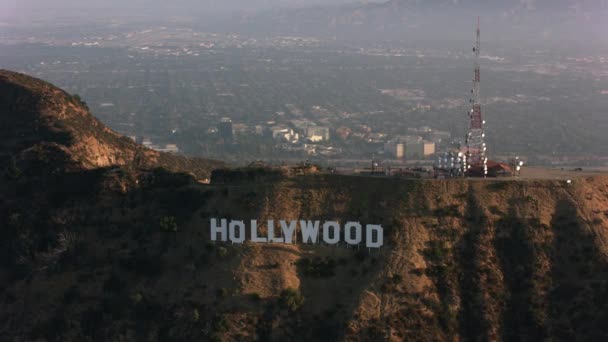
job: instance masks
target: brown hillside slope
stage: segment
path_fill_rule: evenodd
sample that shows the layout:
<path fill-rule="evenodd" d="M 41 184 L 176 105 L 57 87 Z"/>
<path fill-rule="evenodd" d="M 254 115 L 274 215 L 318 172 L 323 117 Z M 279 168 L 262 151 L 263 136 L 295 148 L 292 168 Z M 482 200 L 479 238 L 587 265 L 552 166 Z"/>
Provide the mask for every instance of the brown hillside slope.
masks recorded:
<path fill-rule="evenodd" d="M 39 166 L 41 162 L 57 167 L 72 169 L 91 169 L 116 165 L 131 166 L 141 168 L 148 168 L 162 166 L 172 170 L 190 172 L 201 178 L 207 178 L 213 168 L 220 166 L 218 162 L 183 158 L 178 156 L 153 151 L 136 144 L 127 138 L 115 133 L 90 114 L 86 105 L 81 100 L 46 82 L 22 74 L 0 69 L 0 146 L 0 160 L 5 161 L 13 157 L 18 162 Z"/>
<path fill-rule="evenodd" d="M 393 340 L 422 341 L 485 340 L 606 340 L 608 336 L 608 177 L 579 178 L 571 186 L 562 181 L 494 181 L 464 180 L 424 181 L 335 176 L 307 176 L 252 184 L 204 185 L 154 180 L 125 194 L 98 187 L 90 193 L 57 194 L 61 190 L 49 188 L 48 193 L 9 200 L 2 215 L 2 231 L 0 339 L 85 340 L 228 340 Z M 286 219 L 353 220 L 384 225 L 387 240 L 383 249 L 370 251 L 342 246 L 210 243 L 209 222 L 211 217 L 239 219 Z"/>

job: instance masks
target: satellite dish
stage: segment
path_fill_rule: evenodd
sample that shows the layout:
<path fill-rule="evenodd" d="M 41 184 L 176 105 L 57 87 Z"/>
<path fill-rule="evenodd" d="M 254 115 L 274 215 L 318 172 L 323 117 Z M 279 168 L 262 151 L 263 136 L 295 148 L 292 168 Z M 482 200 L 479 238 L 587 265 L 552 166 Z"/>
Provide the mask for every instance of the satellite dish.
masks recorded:
<path fill-rule="evenodd" d="M 522 170 L 521 169 L 521 166 L 517 166 L 516 169 L 518 171 Z"/>

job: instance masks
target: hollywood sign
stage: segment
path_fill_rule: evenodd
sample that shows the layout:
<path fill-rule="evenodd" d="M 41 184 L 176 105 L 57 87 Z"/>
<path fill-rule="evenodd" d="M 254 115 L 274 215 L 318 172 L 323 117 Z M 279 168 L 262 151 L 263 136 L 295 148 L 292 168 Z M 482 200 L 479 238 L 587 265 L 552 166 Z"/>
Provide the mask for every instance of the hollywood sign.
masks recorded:
<path fill-rule="evenodd" d="M 228 241 L 239 244 L 243 243 L 248 239 L 254 243 L 281 243 L 292 244 L 297 243 L 297 228 L 299 224 L 301 242 L 309 244 L 317 244 L 321 242 L 331 245 L 338 244 L 342 239 L 349 245 L 357 246 L 364 242 L 367 248 L 380 248 L 383 244 L 383 229 L 381 225 L 371 224 L 365 225 L 365 237 L 363 241 L 363 226 L 358 222 L 348 222 L 341 226 L 337 221 L 327 221 L 322 224 L 318 221 L 304 220 L 279 220 L 276 226 L 274 220 L 266 221 L 267 232 L 266 236 L 261 236 L 258 231 L 258 225 L 257 220 L 250 220 L 248 228 L 244 221 L 212 218 L 210 224 L 210 236 L 212 241 Z"/>

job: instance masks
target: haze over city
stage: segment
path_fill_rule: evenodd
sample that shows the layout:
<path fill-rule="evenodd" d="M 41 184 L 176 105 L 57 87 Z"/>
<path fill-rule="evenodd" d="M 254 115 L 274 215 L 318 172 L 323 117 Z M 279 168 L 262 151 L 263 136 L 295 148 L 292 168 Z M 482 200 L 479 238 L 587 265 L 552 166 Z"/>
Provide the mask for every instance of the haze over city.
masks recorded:
<path fill-rule="evenodd" d="M 483 80 L 481 95 L 488 123 L 488 142 L 491 152 L 500 155 L 521 155 L 541 163 L 553 163 L 555 158 L 576 156 L 584 159 L 605 157 L 608 93 L 606 27 L 606 1 L 399 1 L 379 2 L 313 1 L 132 1 L 128 2 L 38 1 L 2 2 L 2 27 L 0 60 L 1 66 L 45 78 L 82 97 L 104 122 L 123 134 L 144 139 L 147 144 L 197 156 L 224 159 L 245 164 L 258 159 L 270 161 L 308 159 L 368 159 L 377 154 L 383 159 L 400 159 L 384 147 L 398 141 L 429 141 L 439 151 L 464 142 L 474 36 L 476 16 L 481 15 Z M 221 121 L 230 121 L 234 131 L 227 137 L 221 135 Z M 308 133 L 314 125 L 324 134 Z"/>

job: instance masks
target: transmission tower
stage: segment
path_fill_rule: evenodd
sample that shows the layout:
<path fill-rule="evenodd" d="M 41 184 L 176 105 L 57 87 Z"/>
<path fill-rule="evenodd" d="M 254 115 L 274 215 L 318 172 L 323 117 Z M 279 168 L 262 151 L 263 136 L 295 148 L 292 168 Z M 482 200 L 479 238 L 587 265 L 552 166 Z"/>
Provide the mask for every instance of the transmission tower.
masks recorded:
<path fill-rule="evenodd" d="M 465 140 L 467 148 L 466 156 L 467 170 L 474 168 L 483 172 L 484 177 L 488 175 L 484 126 L 485 124 L 481 110 L 480 95 L 480 18 L 478 16 L 477 21 L 477 37 L 475 46 L 472 48 L 475 55 L 475 65 L 473 83 L 473 87 L 470 100 L 471 108 L 468 114 L 470 119 L 469 130 Z"/>

